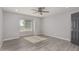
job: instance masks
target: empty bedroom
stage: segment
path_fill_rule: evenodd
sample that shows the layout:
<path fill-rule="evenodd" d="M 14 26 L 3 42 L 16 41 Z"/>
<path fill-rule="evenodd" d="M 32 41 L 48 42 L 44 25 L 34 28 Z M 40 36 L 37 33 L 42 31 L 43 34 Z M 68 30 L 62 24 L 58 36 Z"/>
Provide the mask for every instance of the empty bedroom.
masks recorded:
<path fill-rule="evenodd" d="M 79 51 L 79 7 L 0 7 L 0 51 Z"/>

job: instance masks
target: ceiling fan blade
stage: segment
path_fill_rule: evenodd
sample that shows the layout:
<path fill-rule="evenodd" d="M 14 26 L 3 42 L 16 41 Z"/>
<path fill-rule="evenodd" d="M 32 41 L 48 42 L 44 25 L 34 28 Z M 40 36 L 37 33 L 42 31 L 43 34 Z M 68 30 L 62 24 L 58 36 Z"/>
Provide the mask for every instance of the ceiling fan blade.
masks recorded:
<path fill-rule="evenodd" d="M 36 11 L 37 11 L 39 10 L 33 9 L 31 10 Z"/>
<path fill-rule="evenodd" d="M 49 11 L 41 11 L 45 13 L 49 13 Z"/>
<path fill-rule="evenodd" d="M 37 11 L 32 14 L 39 13 Z"/>

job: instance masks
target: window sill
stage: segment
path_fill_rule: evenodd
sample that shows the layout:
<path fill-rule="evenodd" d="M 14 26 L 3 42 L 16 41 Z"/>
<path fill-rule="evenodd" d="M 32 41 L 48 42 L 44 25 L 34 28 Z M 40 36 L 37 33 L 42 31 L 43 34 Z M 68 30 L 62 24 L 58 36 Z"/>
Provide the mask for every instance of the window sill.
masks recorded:
<path fill-rule="evenodd" d="M 33 32 L 31 31 L 19 31 L 22 32 Z"/>

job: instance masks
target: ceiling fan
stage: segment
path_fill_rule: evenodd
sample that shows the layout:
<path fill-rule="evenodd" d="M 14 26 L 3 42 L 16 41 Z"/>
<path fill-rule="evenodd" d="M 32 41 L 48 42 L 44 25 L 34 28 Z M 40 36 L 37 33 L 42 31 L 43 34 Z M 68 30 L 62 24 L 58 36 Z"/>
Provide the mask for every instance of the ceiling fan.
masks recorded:
<path fill-rule="evenodd" d="M 49 13 L 48 9 L 47 11 L 45 7 L 39 7 L 36 9 L 31 9 L 36 12 L 33 13 L 40 13 L 38 14 L 43 15 L 45 13 Z"/>

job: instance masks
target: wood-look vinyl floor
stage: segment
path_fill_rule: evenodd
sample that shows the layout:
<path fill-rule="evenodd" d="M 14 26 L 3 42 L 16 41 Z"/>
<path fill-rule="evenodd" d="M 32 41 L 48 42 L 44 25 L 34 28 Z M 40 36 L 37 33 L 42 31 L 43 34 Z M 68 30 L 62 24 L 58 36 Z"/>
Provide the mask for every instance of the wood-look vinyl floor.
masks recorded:
<path fill-rule="evenodd" d="M 31 43 L 26 40 L 22 38 L 18 39 L 10 40 L 3 42 L 3 45 L 1 49 L 0 50 L 1 51 L 79 51 L 79 46 L 71 43 L 71 42 L 64 40 L 56 38 L 47 37 L 48 39 L 48 40 L 40 42 L 35 44 Z"/>

